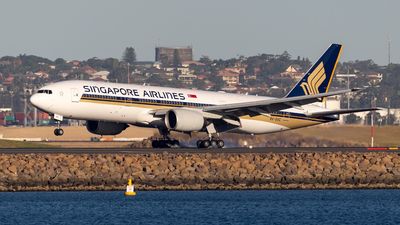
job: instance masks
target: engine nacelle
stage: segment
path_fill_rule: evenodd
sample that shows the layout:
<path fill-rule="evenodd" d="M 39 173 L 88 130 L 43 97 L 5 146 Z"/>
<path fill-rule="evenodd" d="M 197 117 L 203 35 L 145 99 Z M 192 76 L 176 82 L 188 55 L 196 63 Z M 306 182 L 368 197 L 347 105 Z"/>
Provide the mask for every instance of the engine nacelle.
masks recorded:
<path fill-rule="evenodd" d="M 88 131 L 94 134 L 101 135 L 115 135 L 119 134 L 128 127 L 128 125 L 124 123 L 107 122 L 97 121 L 87 121 L 86 123 L 86 127 Z"/>
<path fill-rule="evenodd" d="M 204 116 L 200 113 L 195 111 L 182 109 L 172 109 L 167 112 L 165 118 L 165 123 L 168 129 L 172 129 L 173 130 L 186 132 L 197 131 L 201 131 L 205 124 Z"/>

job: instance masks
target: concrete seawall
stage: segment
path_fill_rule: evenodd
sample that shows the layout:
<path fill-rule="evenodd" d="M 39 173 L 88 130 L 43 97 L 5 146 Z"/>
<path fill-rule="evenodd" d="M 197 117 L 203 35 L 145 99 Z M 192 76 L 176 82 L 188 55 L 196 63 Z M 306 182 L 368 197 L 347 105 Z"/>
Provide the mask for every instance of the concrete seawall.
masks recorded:
<path fill-rule="evenodd" d="M 327 153 L 300 153 L 230 154 L 226 153 L 216 154 L 205 153 L 193 154 L 52 154 L 0 154 L 0 191 L 35 190 L 123 190 L 128 177 L 133 177 L 136 187 L 141 190 L 190 189 L 284 189 L 295 188 L 299 189 L 308 188 L 400 188 L 400 153 Z"/>

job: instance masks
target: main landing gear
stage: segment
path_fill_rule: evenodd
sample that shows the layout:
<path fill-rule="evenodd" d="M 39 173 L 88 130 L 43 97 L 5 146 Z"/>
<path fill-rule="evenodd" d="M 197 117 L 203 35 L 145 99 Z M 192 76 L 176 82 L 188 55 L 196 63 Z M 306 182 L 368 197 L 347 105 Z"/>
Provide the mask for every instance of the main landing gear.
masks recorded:
<path fill-rule="evenodd" d="M 152 147 L 155 148 L 179 148 L 180 146 L 180 144 L 178 140 L 173 139 L 169 137 L 169 131 L 165 129 L 159 129 L 159 133 L 164 137 L 162 139 L 158 139 L 152 140 Z"/>
<path fill-rule="evenodd" d="M 224 146 L 224 141 L 220 139 L 213 139 L 213 137 L 210 141 L 209 139 L 203 140 L 198 140 L 196 144 L 197 144 L 197 148 L 223 148 Z"/>
<path fill-rule="evenodd" d="M 214 124 L 212 123 L 206 126 L 206 127 L 208 135 L 209 136 L 208 139 L 202 140 L 198 140 L 196 144 L 197 144 L 197 148 L 223 148 L 225 145 L 223 140 L 221 139 L 219 139 L 219 134 L 215 128 Z M 216 138 L 215 136 L 216 134 Z"/>

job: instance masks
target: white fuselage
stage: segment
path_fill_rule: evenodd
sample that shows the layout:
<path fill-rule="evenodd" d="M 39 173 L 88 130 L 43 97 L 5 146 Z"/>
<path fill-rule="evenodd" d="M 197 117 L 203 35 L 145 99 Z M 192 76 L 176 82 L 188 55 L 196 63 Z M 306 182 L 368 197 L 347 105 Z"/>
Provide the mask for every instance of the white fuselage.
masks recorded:
<path fill-rule="evenodd" d="M 273 99 L 270 97 L 266 97 L 195 90 L 124 84 L 76 80 L 74 81 L 64 81 L 48 85 L 42 88 L 35 94 L 31 98 L 32 104 L 42 110 L 51 114 L 62 116 L 66 118 L 85 120 L 104 121 L 116 122 L 148 127 L 155 127 L 155 124 L 163 124 L 163 119 L 153 115 L 152 110 L 181 107 L 192 108 L 200 108 L 203 106 L 228 104 Z M 267 113 L 251 117 L 247 116 L 240 117 L 241 127 L 231 131 L 254 134 L 260 134 L 280 131 L 319 124 L 330 121 L 322 119 L 310 118 L 305 115 L 309 112 L 325 110 L 316 104 L 309 104 L 296 108 L 292 108 L 269 114 Z"/>

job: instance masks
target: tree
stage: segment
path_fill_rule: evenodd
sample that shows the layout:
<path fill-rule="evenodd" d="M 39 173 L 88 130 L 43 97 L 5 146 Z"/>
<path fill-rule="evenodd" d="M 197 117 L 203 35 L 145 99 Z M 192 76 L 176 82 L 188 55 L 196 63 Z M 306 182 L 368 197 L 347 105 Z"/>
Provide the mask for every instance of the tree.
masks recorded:
<path fill-rule="evenodd" d="M 213 76 L 210 76 L 209 80 L 214 83 L 214 86 L 210 89 L 214 91 L 218 91 L 220 90 L 225 86 L 225 82 L 221 77 L 216 75 L 211 75 Z"/>
<path fill-rule="evenodd" d="M 198 88 L 196 89 L 204 90 L 206 86 L 206 83 L 203 81 L 205 80 L 195 79 L 193 81 L 193 87 Z"/>
<path fill-rule="evenodd" d="M 290 61 L 291 60 L 291 56 L 286 50 L 280 55 L 279 59 L 283 61 Z"/>
<path fill-rule="evenodd" d="M 204 56 L 204 55 L 200 57 L 199 62 L 203 63 L 207 65 L 210 65 L 212 62 L 208 56 Z"/>
<path fill-rule="evenodd" d="M 158 74 L 154 74 L 146 80 L 146 84 L 147 83 L 154 85 L 165 86 L 169 83 L 168 82 L 165 78 Z"/>
<path fill-rule="evenodd" d="M 365 117 L 365 124 L 367 125 L 371 125 L 371 117 L 374 113 L 373 120 L 374 118 L 374 124 L 380 126 L 378 125 L 382 125 L 382 118 L 380 114 L 381 113 L 375 112 L 369 112 Z"/>
<path fill-rule="evenodd" d="M 58 58 L 53 62 L 57 65 L 62 65 L 67 63 L 65 60 L 61 58 Z"/>
<path fill-rule="evenodd" d="M 131 63 L 129 64 L 134 65 L 136 61 L 136 53 L 134 48 L 132 47 L 127 47 L 124 52 L 123 55 L 123 61 L 127 63 Z"/>
<path fill-rule="evenodd" d="M 346 116 L 345 117 L 345 122 L 348 124 L 356 124 L 360 122 L 361 118 L 355 114 L 353 113 L 351 114 L 350 114 Z"/>
<path fill-rule="evenodd" d="M 54 61 L 56 68 L 54 72 L 55 74 L 60 72 L 61 71 L 67 71 L 72 69 L 72 65 L 68 63 L 63 59 L 62 58 L 58 58 Z M 56 78 L 59 79 L 59 77 Z"/>

